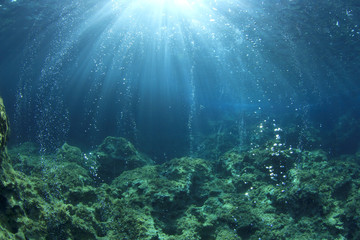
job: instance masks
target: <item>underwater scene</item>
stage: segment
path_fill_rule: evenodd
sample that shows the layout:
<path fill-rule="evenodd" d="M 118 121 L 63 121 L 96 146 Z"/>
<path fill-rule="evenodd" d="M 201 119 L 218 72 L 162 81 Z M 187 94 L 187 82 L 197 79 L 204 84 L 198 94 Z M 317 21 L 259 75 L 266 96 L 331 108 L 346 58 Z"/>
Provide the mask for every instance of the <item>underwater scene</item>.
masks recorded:
<path fill-rule="evenodd" d="M 355 0 L 62 0 L 0 0 L 0 240 L 258 240 L 313 239 L 328 240 L 360 239 L 360 2 Z"/>

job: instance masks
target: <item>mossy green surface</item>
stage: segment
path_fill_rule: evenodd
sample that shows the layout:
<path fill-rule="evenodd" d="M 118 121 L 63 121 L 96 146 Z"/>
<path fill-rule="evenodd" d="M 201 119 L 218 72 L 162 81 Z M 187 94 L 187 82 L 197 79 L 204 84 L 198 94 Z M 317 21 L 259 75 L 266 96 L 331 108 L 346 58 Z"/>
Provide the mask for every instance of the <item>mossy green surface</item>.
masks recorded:
<path fill-rule="evenodd" d="M 3 100 L 0 96 L 0 149 L 2 152 L 5 148 L 7 141 L 10 129 L 9 128 L 9 124 L 5 109 L 4 102 L 3 104 Z"/>
<path fill-rule="evenodd" d="M 359 239 L 360 225 L 358 220 L 360 199 L 360 154 L 331 157 L 320 149 L 303 150 L 279 147 L 276 142 L 269 140 L 248 151 L 229 150 L 212 160 L 188 157 L 178 158 L 157 166 L 146 156 L 138 152 L 132 144 L 125 139 L 110 137 L 91 153 L 83 153 L 79 148 L 65 144 L 55 154 L 39 156 L 37 147 L 30 143 L 13 148 L 7 153 L 5 140 L 1 150 L 0 189 L 0 239 L 42 239 L 46 240 L 89 239 L 106 240 L 110 239 L 179 240 L 307 239 Z M 2 136 L 7 136 L 8 127 L 7 118 L 1 118 L 0 127 Z M 110 177 L 104 180 L 103 175 L 111 173 Z"/>

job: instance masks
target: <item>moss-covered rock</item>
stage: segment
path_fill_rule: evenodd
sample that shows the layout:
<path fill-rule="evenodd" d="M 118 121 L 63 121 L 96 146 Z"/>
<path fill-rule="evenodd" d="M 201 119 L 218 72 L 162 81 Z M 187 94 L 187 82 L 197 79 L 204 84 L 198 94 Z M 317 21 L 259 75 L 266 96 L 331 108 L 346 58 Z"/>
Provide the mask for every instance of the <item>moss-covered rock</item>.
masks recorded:
<path fill-rule="evenodd" d="M 97 160 L 99 164 L 98 173 L 100 178 L 105 182 L 109 183 L 118 176 L 124 171 L 133 169 L 147 165 L 154 164 L 152 160 L 143 154 L 137 151 L 131 143 L 125 139 L 120 137 L 107 137 L 98 147 L 92 154 L 95 155 Z"/>
<path fill-rule="evenodd" d="M 10 128 L 9 129 L 9 124 L 5 109 L 4 102 L 3 104 L 3 100 L 0 96 L 0 149 L 2 152 L 5 148 L 9 134 Z"/>
<path fill-rule="evenodd" d="M 66 143 L 65 143 L 58 149 L 57 154 L 57 159 L 61 161 L 68 162 L 74 162 L 81 166 L 82 166 L 83 162 L 84 159 L 83 154 L 80 148 L 73 146 L 70 145 Z"/>
<path fill-rule="evenodd" d="M 30 175 L 41 174 L 42 170 L 44 169 L 44 165 L 40 155 L 39 154 L 39 147 L 34 143 L 30 142 L 26 142 L 15 146 L 14 146 L 8 150 L 9 156 L 11 159 L 12 165 L 15 170 L 25 173 L 26 175 Z"/>
<path fill-rule="evenodd" d="M 185 157 L 172 160 L 157 166 L 149 159 L 137 151 L 127 139 L 108 137 L 96 150 L 88 154 L 82 153 L 79 148 L 65 144 L 53 155 L 39 155 L 38 147 L 29 143 L 18 146 L 9 151 L 15 167 L 14 171 L 7 153 L 5 140 L 0 156 L 1 161 L 0 178 L 0 239 L 36 240 L 93 239 L 195 240 L 260 239 L 268 240 L 279 239 L 358 239 L 360 230 L 359 218 L 360 190 L 359 154 L 334 157 L 319 149 L 303 150 L 288 147 L 273 139 L 273 130 L 268 129 L 269 139 L 259 141 L 259 144 L 245 152 L 235 148 L 209 161 L 205 159 Z M 8 135 L 8 124 L 6 116 L 0 120 L 2 137 Z M 107 182 L 99 181 L 98 174 Z"/>

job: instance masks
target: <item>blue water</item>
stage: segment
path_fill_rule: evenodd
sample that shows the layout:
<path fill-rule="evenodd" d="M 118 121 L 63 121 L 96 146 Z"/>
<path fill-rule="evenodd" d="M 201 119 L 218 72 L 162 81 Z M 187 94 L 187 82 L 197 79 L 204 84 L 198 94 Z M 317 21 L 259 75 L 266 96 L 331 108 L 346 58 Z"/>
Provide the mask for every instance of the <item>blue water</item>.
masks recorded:
<path fill-rule="evenodd" d="M 324 140 L 320 147 L 333 154 L 354 153 L 359 149 L 359 121 L 360 83 L 359 79 L 360 7 L 358 1 L 312 1 L 282 0 L 266 1 L 244 0 L 193 1 L 179 0 L 137 0 L 133 1 L 113 0 L 94 1 L 2 0 L 0 4 L 0 94 L 4 99 L 10 119 L 12 132 L 10 145 L 33 140 L 40 145 L 43 152 L 54 151 L 65 142 L 90 150 L 100 143 L 107 136 L 121 136 L 127 138 L 141 150 L 160 162 L 176 157 L 192 155 L 198 155 L 206 137 L 223 134 L 235 136 L 229 148 L 238 146 L 245 150 L 255 143 L 250 128 L 266 120 L 279 122 L 281 128 L 286 128 L 291 122 L 299 131 L 295 138 L 286 140 L 295 146 L 306 148 L 306 136 L 301 134 L 301 129 L 316 128 Z"/>

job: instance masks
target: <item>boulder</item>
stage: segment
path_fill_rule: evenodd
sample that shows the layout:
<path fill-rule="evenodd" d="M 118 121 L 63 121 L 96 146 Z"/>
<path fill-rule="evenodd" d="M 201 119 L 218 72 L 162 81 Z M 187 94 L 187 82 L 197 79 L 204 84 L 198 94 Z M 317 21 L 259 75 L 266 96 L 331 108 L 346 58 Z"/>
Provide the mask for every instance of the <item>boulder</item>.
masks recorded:
<path fill-rule="evenodd" d="M 5 111 L 5 107 L 3 103 L 3 100 L 0 96 L 0 150 L 4 150 L 8 139 L 9 131 L 10 131 L 7 116 Z"/>
<path fill-rule="evenodd" d="M 100 178 L 109 183 L 110 182 L 124 171 L 130 170 L 147 165 L 152 165 L 153 161 L 148 157 L 141 153 L 136 150 L 132 143 L 124 138 L 120 137 L 107 137 L 98 147 L 92 154 L 97 157 L 97 160 L 99 164 L 98 173 Z"/>

